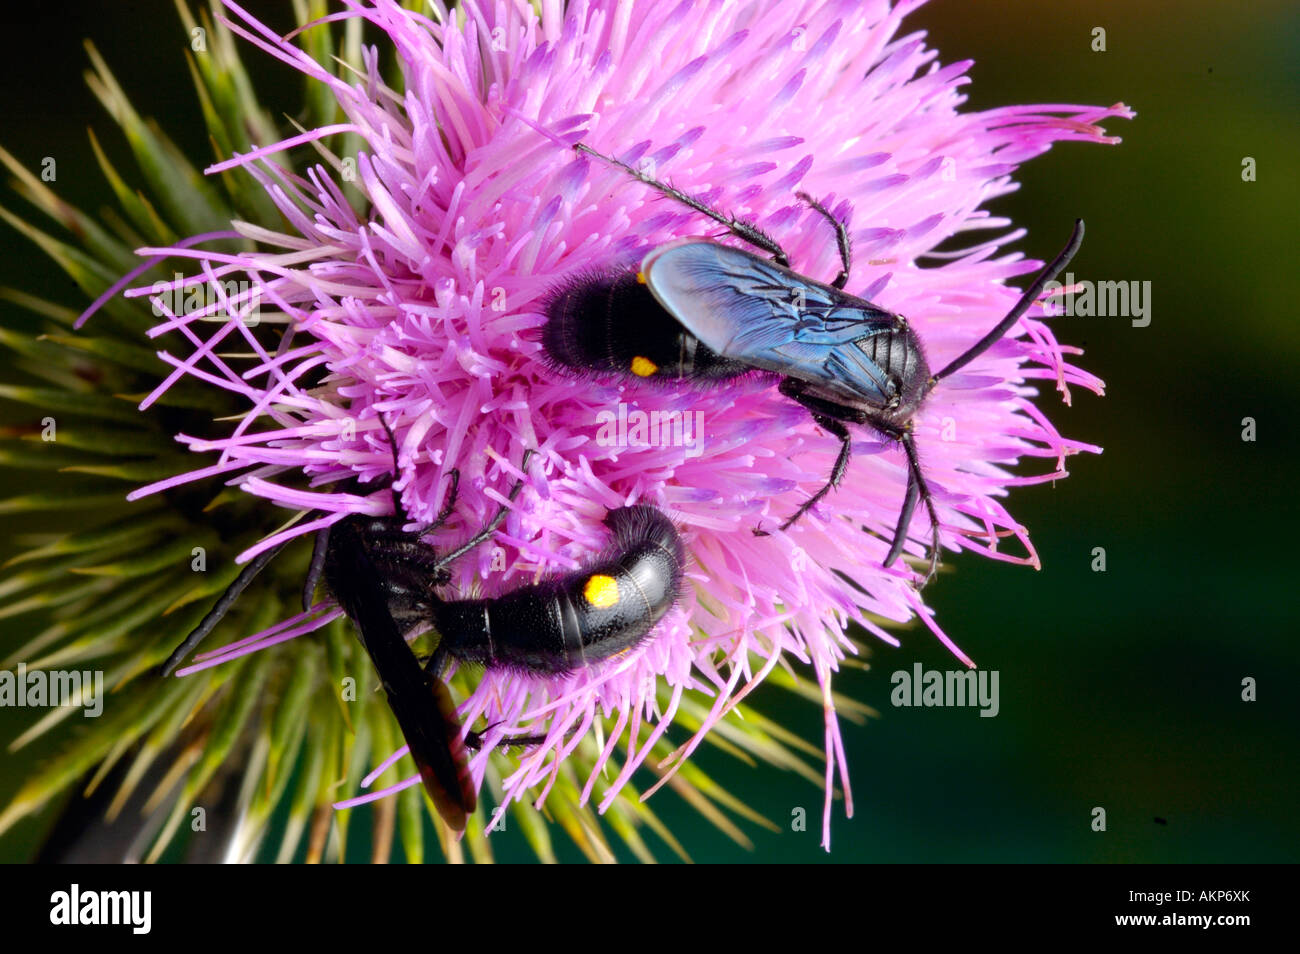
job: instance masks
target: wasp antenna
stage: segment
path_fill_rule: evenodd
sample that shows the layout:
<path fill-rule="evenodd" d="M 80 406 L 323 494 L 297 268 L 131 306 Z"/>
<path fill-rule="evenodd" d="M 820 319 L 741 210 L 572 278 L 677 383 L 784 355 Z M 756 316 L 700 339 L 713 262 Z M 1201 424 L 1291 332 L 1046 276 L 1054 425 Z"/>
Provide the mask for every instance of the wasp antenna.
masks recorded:
<path fill-rule="evenodd" d="M 399 497 L 393 485 L 399 476 L 399 466 L 398 451 L 394 435 L 392 430 L 382 413 L 377 411 L 376 415 L 387 437 L 393 460 L 393 476 L 389 486 L 394 515 L 399 517 L 403 513 Z"/>
<path fill-rule="evenodd" d="M 288 540 L 259 553 L 236 578 L 197 626 L 164 662 L 161 672 L 164 677 L 170 676 L 184 658 L 212 632 L 250 583 L 280 551 Z"/>
<path fill-rule="evenodd" d="M 955 372 L 983 353 L 1007 333 L 1037 299 L 1048 282 L 1052 281 L 1066 266 L 1079 249 L 1084 235 L 1084 223 L 1082 219 L 1077 219 L 1069 240 L 1064 248 L 1053 261 L 1046 266 L 1012 309 L 987 335 L 931 378 L 931 385 Z"/>

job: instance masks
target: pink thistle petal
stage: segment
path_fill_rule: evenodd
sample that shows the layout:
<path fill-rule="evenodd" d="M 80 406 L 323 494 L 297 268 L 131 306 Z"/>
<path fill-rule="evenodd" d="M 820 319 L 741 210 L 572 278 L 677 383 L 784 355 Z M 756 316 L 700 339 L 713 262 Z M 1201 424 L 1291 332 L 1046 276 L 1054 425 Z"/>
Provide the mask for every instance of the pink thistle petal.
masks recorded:
<path fill-rule="evenodd" d="M 359 796 L 333 803 L 332 807 L 338 810 L 343 810 L 353 808 L 389 797 L 409 788 L 420 784 L 420 776 L 417 774 L 392 785 Z"/>
<path fill-rule="evenodd" d="M 298 625 L 292 625 L 318 611 L 316 606 L 309 611 L 291 618 L 252 636 L 247 637 L 218 650 L 203 654 L 203 661 L 177 670 L 175 676 L 181 677 L 227 663 L 233 660 L 315 631 L 345 614 L 339 608 Z"/>
<path fill-rule="evenodd" d="M 973 665 L 932 618 L 908 566 L 883 567 L 906 488 L 906 462 L 898 447 L 866 431 L 856 433 L 845 482 L 793 528 L 761 538 L 825 482 L 839 444 L 761 375 L 711 390 L 639 388 L 557 374 L 540 355 L 541 302 L 556 282 L 587 269 L 635 263 L 648 248 L 685 235 L 719 235 L 718 225 L 662 199 L 620 171 L 572 154 L 573 142 L 656 167 L 657 175 L 773 232 L 799 271 L 827 280 L 839 268 L 830 229 L 793 194 L 806 188 L 847 221 L 856 253 L 850 290 L 909 317 L 935 369 L 965 350 L 1006 313 L 1039 263 L 1003 250 L 1025 234 L 983 207 L 1016 188 L 1015 170 L 1059 141 L 1116 142 L 1101 125 L 1132 110 L 1055 104 L 961 112 L 969 62 L 941 64 L 920 33 L 900 35 L 903 19 L 921 2 L 760 0 L 753 4 L 682 4 L 670 12 L 649 2 L 458 4 L 457 15 L 436 23 L 389 0 L 358 1 L 318 22 L 360 17 L 387 36 L 403 70 L 401 93 L 385 87 L 372 52 L 346 82 L 228 0 L 232 31 L 331 90 L 344 118 L 212 165 L 250 174 L 283 215 L 282 232 L 240 222 L 237 232 L 259 250 L 230 254 L 189 248 L 223 232 L 139 254 L 188 257 L 199 273 L 169 288 L 213 287 L 217 299 L 203 311 L 169 315 L 154 329 L 189 349 L 160 356 L 174 368 L 145 403 L 182 378 L 208 383 L 246 400 L 248 411 L 222 440 L 184 439 L 195 452 L 219 452 L 220 464 L 141 488 L 132 498 L 219 473 L 243 490 L 291 510 L 325 514 L 260 541 L 242 559 L 353 513 L 389 513 L 388 497 L 299 490 L 277 480 L 305 473 L 314 487 L 350 477 L 381 481 L 393 468 L 381 417 L 399 443 L 393 485 L 412 524 L 428 524 L 441 509 L 452 468 L 462 475 L 454 518 L 427 538 L 438 549 L 462 542 L 497 511 L 517 479 L 526 483 L 495 540 L 454 564 L 448 594 L 492 596 L 580 563 L 605 545 L 604 512 L 631 502 L 655 503 L 676 521 L 692 557 L 680 603 L 633 652 L 585 671 L 547 678 L 488 670 L 459 712 L 493 726 L 470 768 L 481 782 L 492 750 L 512 735 L 546 733 L 505 780 L 505 798 L 544 801 L 564 759 L 597 724 L 610 732 L 580 792 L 584 804 L 623 739 L 627 757 L 597 806 L 604 812 L 673 724 L 686 691 L 712 697 L 704 724 L 674 750 L 652 792 L 668 782 L 706 735 L 779 666 L 810 665 L 822 691 L 826 749 L 823 842 L 827 847 L 836 772 L 851 815 L 851 791 L 831 687 L 854 623 L 887 644 L 899 643 L 878 621 L 917 618 L 965 665 Z M 1102 381 L 1070 363 L 1079 350 L 1058 343 L 1044 302 L 993 347 L 937 387 L 915 418 L 917 445 L 939 516 L 942 547 L 1038 566 L 1028 534 L 1001 502 L 1011 487 L 1063 478 L 1066 456 L 1100 448 L 1062 437 L 1035 403 L 1035 381 L 1049 381 L 1068 403 L 1071 385 L 1101 393 Z M 620 407 L 700 416 L 698 445 L 601 441 L 598 416 Z M 337 157 L 296 174 L 276 159 L 343 131 L 363 142 L 348 182 Z M 205 666 L 296 635 L 298 617 L 205 658 Z M 241 321 L 214 320 L 256 305 L 286 336 L 275 350 Z M 930 544 L 928 515 L 918 512 L 904 550 L 922 560 Z M 1056 459 L 1053 473 L 1016 474 L 1022 458 Z M 977 232 L 960 252 L 934 251 L 956 235 Z M 240 339 L 252 356 L 237 361 L 218 348 Z M 227 295 L 220 284 L 234 278 L 255 289 Z M 1001 551 L 1002 537 L 1015 537 L 1027 557 Z M 349 808 L 414 783 L 338 803 Z M 350 206 L 349 187 L 366 198 L 360 217 Z M 526 473 L 519 469 L 525 449 L 537 452 Z M 671 701 L 658 711 L 660 679 Z"/>

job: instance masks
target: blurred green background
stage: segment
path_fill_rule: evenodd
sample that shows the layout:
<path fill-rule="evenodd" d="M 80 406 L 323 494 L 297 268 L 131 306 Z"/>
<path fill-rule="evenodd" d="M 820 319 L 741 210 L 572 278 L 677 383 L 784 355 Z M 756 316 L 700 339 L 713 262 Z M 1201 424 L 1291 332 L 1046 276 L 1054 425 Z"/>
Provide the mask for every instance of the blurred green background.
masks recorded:
<path fill-rule="evenodd" d="M 812 831 L 774 834 L 744 824 L 753 852 L 736 848 L 668 792 L 653 805 L 698 861 L 1044 861 L 1244 862 L 1300 859 L 1296 613 L 1287 581 L 1295 571 L 1299 337 L 1295 310 L 1300 8 L 1283 2 L 1067 3 L 935 1 L 907 22 L 928 31 L 944 62 L 973 58 L 968 109 L 1027 103 L 1128 103 L 1139 117 L 1108 126 L 1125 141 L 1115 148 L 1066 143 L 1020 170 L 1021 190 L 993 207 L 1030 230 L 1018 248 L 1037 258 L 1052 254 L 1075 216 L 1087 219 L 1088 237 L 1072 268 L 1078 279 L 1151 281 L 1152 322 L 1142 329 L 1121 318 L 1061 318 L 1058 337 L 1087 349 L 1081 363 L 1108 382 L 1104 400 L 1076 391 L 1073 408 L 1046 394 L 1039 404 L 1064 434 L 1105 446 L 1104 455 L 1071 458 L 1069 481 L 1016 491 L 1010 509 L 1031 531 L 1044 565 L 1041 573 L 967 556 L 952 560 L 926 595 L 949 634 L 983 667 L 1000 671 L 1001 713 L 985 720 L 973 709 L 895 709 L 888 702 L 894 669 L 957 667 L 924 628 L 902 631 L 902 649 L 873 644 L 868 671 L 848 670 L 835 689 L 874 705 L 880 718 L 845 730 L 857 810 L 850 821 L 836 805 L 831 856 L 818 849 L 821 792 L 799 779 L 706 752 L 701 763 L 784 829 L 793 807 L 808 809 Z M 183 43 L 170 2 L 70 3 L 11 11 L 10 50 L 0 64 L 6 107 L 0 142 L 34 170 L 47 154 L 59 159 L 58 191 L 89 211 L 102 207 L 107 193 L 86 140 L 88 123 L 124 155 L 82 81 L 83 37 L 93 38 L 134 100 L 195 157 L 209 156 L 183 60 Z M 1 233 L 0 284 L 31 289 L 80 308 L 77 290 L 39 253 L 7 227 Z M 820 712 L 769 689 L 758 705 L 820 745 Z M 50 811 L 0 838 L 0 861 L 28 859 L 54 816 Z M 286 72 L 251 55 L 267 104 L 293 112 L 298 85 L 276 92 Z M 47 744 L 15 756 L 0 753 L 0 802 L 8 799 L 26 765 L 55 751 Z M 33 719 L 27 710 L 0 709 L 0 743 L 6 744 Z M 493 840 L 503 861 L 529 858 L 517 832 Z M 35 625 L 25 616 L 1 622 L 9 646 Z M 0 318 L 7 328 L 30 320 L 5 303 Z M 1106 548 L 1107 572 L 1091 571 L 1093 547 Z M 1242 702 L 1241 682 L 1258 681 L 1258 702 Z M 1257 421 L 1257 441 L 1241 440 L 1243 417 Z M 278 22 L 285 4 L 249 4 Z M 1091 831 L 1091 811 L 1107 812 L 1107 832 Z M 1257 161 L 1257 181 L 1242 181 L 1242 159 Z M 0 404 L 4 423 L 31 412 Z M 1106 51 L 1091 49 L 1096 27 L 1105 29 Z M 3 474 L 4 491 L 21 485 L 15 474 Z"/>

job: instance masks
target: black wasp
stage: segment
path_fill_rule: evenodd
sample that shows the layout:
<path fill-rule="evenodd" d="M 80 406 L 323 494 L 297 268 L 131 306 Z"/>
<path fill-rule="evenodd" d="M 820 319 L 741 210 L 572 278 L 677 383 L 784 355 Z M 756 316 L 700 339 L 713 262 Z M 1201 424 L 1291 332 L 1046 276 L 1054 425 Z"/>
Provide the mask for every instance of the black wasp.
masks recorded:
<path fill-rule="evenodd" d="M 467 766 L 466 749 L 481 745 L 480 733 L 462 735 L 455 705 L 442 676 L 450 658 L 487 667 L 556 674 L 593 664 L 638 646 L 678 598 L 685 555 L 672 521 L 648 504 L 611 510 L 604 519 L 613 536 L 608 549 L 581 569 L 518 588 L 494 599 L 442 600 L 435 591 L 450 580 L 449 564 L 491 537 L 507 516 L 508 504 L 472 539 L 443 555 L 421 539 L 449 519 L 455 504 L 458 475 L 452 470 L 447 502 L 434 525 L 410 531 L 394 491 L 392 516 L 350 515 L 318 533 L 302 597 L 307 609 L 321 580 L 352 622 L 373 663 L 425 787 L 446 824 L 461 832 L 478 801 Z M 282 548 L 283 544 L 263 552 L 245 568 L 196 628 L 168 658 L 162 670 L 168 675 L 214 628 L 253 579 Z M 431 658 L 422 666 L 403 633 L 430 622 L 440 638 Z M 507 739 L 510 746 L 543 742 L 541 735 Z M 512 503 L 522 488 L 522 479 L 509 491 Z M 526 453 L 520 470 L 526 470 L 531 451 Z"/>
<path fill-rule="evenodd" d="M 829 284 L 795 273 L 782 246 L 757 226 L 715 210 L 702 201 L 580 143 L 574 149 L 619 168 L 650 187 L 725 226 L 729 233 L 769 255 L 771 259 L 705 239 L 684 239 L 650 250 L 638 272 L 616 269 L 580 275 L 555 290 L 544 303 L 543 348 L 552 361 L 568 368 L 664 381 L 721 382 L 760 370 L 780 375 L 779 392 L 808 409 L 816 423 L 841 441 L 829 480 L 780 526 L 786 530 L 841 482 L 849 462 L 852 444 L 847 424 L 866 426 L 902 444 L 909 474 L 902 510 L 884 566 L 889 566 L 901 555 L 918 499 L 924 502 L 931 524 L 930 580 L 938 565 L 940 542 L 938 517 L 913 438 L 913 418 L 934 386 L 989 349 L 1016 323 L 1079 249 L 1085 228 L 1079 219 L 1064 250 L 1039 274 L 1007 315 L 975 344 L 936 373 L 931 372 L 920 341 L 906 319 L 842 290 L 850 277 L 851 253 L 847 227 L 819 202 L 802 192 L 797 195 L 833 227 L 842 268 Z"/>

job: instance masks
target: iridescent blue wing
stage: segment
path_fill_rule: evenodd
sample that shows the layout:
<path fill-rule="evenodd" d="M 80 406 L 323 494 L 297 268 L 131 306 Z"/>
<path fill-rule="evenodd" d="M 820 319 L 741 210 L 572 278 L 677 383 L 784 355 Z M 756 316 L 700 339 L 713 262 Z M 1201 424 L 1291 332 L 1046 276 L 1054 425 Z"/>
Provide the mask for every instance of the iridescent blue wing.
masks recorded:
<path fill-rule="evenodd" d="M 886 404 L 895 396 L 895 384 L 863 348 L 873 336 L 889 333 L 895 326 L 894 316 L 874 305 L 742 250 L 703 240 L 687 239 L 654 249 L 641 266 L 647 285 L 658 302 L 707 347 L 720 354 L 769 371 L 815 383 L 850 398 Z"/>

